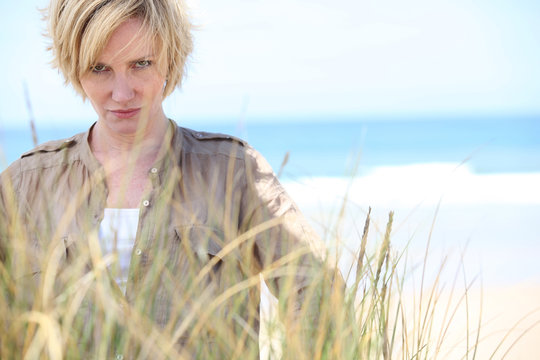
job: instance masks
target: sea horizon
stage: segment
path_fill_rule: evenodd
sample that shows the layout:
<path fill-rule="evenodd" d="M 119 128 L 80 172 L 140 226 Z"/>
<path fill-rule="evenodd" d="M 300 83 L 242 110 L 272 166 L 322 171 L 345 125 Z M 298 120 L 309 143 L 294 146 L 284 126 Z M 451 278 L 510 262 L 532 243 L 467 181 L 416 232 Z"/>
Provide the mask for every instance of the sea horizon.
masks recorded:
<path fill-rule="evenodd" d="M 246 141 L 264 156 L 277 173 L 287 155 L 288 160 L 283 172 L 283 177 L 290 178 L 317 176 L 347 177 L 367 174 L 380 167 L 441 163 L 452 164 L 466 164 L 471 172 L 482 174 L 505 173 L 532 173 L 540 171 L 540 116 L 526 116 L 506 116 L 494 117 L 491 121 L 484 116 L 448 118 L 389 118 L 377 119 L 363 118 L 356 122 L 340 117 L 309 122 L 294 118 L 287 122 L 253 122 L 248 119 L 236 122 L 220 123 L 210 121 L 199 123 L 191 118 L 176 122 L 180 125 L 196 130 L 230 134 Z M 23 153 L 33 148 L 32 135 L 29 124 L 16 126 L 0 126 L 0 147 L 4 154 L 5 163 L 11 163 Z M 67 137 L 86 130 L 93 122 L 89 121 L 68 125 L 36 124 L 39 143 Z"/>

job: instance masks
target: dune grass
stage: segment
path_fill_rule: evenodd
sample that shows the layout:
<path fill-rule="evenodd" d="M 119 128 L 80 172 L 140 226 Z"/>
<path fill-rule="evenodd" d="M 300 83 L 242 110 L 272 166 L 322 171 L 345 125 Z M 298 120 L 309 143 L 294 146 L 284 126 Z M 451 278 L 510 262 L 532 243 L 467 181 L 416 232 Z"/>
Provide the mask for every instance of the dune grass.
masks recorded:
<path fill-rule="evenodd" d="M 145 305 L 129 304 L 114 293 L 106 266 L 117 260 L 112 255 L 104 256 L 100 253 L 98 238 L 89 235 L 87 252 L 67 266 L 61 264 L 58 244 L 51 243 L 42 261 L 45 270 L 38 283 L 20 281 L 28 274 L 21 274 L 20 255 L 17 263 L 10 262 L 11 252 L 25 253 L 21 248 L 31 246 L 24 240 L 8 250 L 7 259 L 0 264 L 1 280 L 0 310 L 2 314 L 0 326 L 3 330 L 0 340 L 2 358 L 52 359 L 73 358 L 85 358 L 89 352 L 99 358 L 107 358 L 113 349 L 137 348 L 137 358 L 188 358 L 174 345 L 188 327 L 193 329 L 189 335 L 193 341 L 209 327 L 224 335 L 231 329 L 228 320 L 209 316 L 225 302 L 246 289 L 259 286 L 259 276 L 248 278 L 214 297 L 200 299 L 198 310 L 190 306 L 188 316 L 175 326 L 159 328 L 144 313 Z M 276 336 L 281 339 L 280 350 L 285 358 L 342 359 L 433 359 L 439 357 L 445 334 L 457 309 L 439 310 L 437 284 L 430 291 L 422 285 L 418 300 L 413 302 L 414 310 L 410 318 L 409 302 L 402 301 L 404 274 L 399 273 L 401 254 L 395 254 L 390 241 L 393 216 L 391 212 L 384 236 L 376 253 L 367 255 L 366 244 L 370 221 L 368 212 L 358 254 L 353 285 L 343 293 L 326 289 L 330 293 L 320 297 L 317 327 L 310 332 L 316 337 L 306 342 L 302 336 L 295 337 L 298 318 L 311 318 L 308 306 L 297 315 L 285 307 L 280 313 L 286 315 L 276 324 L 266 324 L 269 338 Z M 221 349 L 212 348 L 212 353 L 206 353 L 200 343 L 200 358 L 246 358 L 243 350 L 235 351 L 235 344 L 221 344 Z M 283 274 L 297 272 L 293 260 L 299 254 L 292 254 L 290 258 L 262 271 L 262 277 L 267 280 Z M 193 269 L 193 279 L 183 279 L 196 285 L 213 264 L 209 263 L 201 269 Z M 433 329 L 433 316 L 438 311 L 444 311 L 446 321 L 442 329 Z M 320 280 L 315 279 L 313 287 L 307 286 L 306 297 L 318 296 Z M 180 299 L 177 311 L 182 314 L 182 304 L 190 303 L 188 298 Z M 464 352 L 465 357 L 476 345 L 474 341 Z M 235 341 L 243 342 L 242 336 L 231 336 Z M 87 311 L 87 301 L 93 304 L 91 311 Z M 328 276 L 322 272 L 314 278 Z M 256 358 L 256 354 L 248 354 L 247 358 Z M 161 276 L 170 276 L 162 269 Z M 92 263 L 90 270 L 85 264 Z M 350 311 L 354 307 L 354 316 Z"/>
<path fill-rule="evenodd" d="M 105 359 L 121 354 L 139 359 L 254 359 L 259 357 L 258 346 L 245 345 L 258 339 L 257 331 L 234 314 L 245 311 L 241 299 L 253 289 L 259 289 L 262 279 L 269 283 L 278 278 L 288 279 L 301 270 L 296 261 L 311 249 L 298 249 L 275 262 L 260 272 L 231 283 L 230 287 L 216 291 L 207 280 L 220 260 L 234 253 L 253 237 L 280 224 L 280 218 L 267 222 L 234 239 L 221 249 L 219 253 L 201 263 L 194 261 L 182 274 L 183 292 L 173 291 L 179 275 L 157 261 L 152 266 L 153 275 L 140 293 L 146 295 L 129 302 L 112 283 L 111 268 L 118 260 L 114 254 L 103 254 L 96 233 L 91 231 L 81 242 L 83 249 L 76 258 L 65 261 L 63 252 L 69 239 L 63 238 L 49 242 L 36 253 L 28 250 L 35 248 L 26 227 L 10 209 L 18 208 L 9 183 L 3 183 L 5 209 L 0 248 L 0 359 Z M 297 359 L 443 359 L 459 348 L 459 358 L 474 359 L 481 339 L 482 304 L 470 304 L 468 293 L 475 280 L 468 280 L 465 271 L 459 269 L 452 284 L 442 283 L 440 275 L 446 270 L 444 258 L 436 269 L 429 266 L 429 238 L 421 267 L 420 286 L 416 289 L 406 285 L 411 271 L 419 264 L 409 264 L 406 249 L 395 249 L 391 243 L 394 213 L 389 213 L 387 222 L 375 245 L 367 243 L 371 225 L 371 208 L 365 214 L 362 231 L 357 234 L 358 249 L 346 249 L 339 238 L 326 239 L 329 251 L 327 262 L 320 272 L 313 274 L 302 295 L 307 306 L 295 309 L 291 299 L 296 291 L 293 281 L 286 282 L 279 292 L 279 316 L 268 319 L 263 323 L 265 337 L 272 345 L 266 354 L 271 358 Z M 158 283 L 165 285 L 174 305 L 167 324 L 157 325 L 151 315 Z M 346 289 L 335 286 L 336 257 L 345 252 L 354 252 L 355 262 L 343 274 L 348 285 Z M 342 208 L 328 233 L 336 234 L 346 211 Z M 468 318 L 464 329 L 454 329 L 454 320 L 460 313 Z M 450 343 L 448 335 L 452 330 L 463 333 L 461 344 Z M 32 266 L 39 263 L 40 277 Z M 223 276 L 230 275 L 225 262 Z M 468 317 L 472 313 L 480 313 L 478 318 Z M 152 258 L 158 259 L 165 254 L 157 253 Z M 500 354 L 498 346 L 491 357 Z M 335 269 L 333 274 L 326 271 L 329 267 Z M 501 358 L 509 355 L 510 346 Z M 70 217 L 70 210 L 66 208 L 66 218 Z M 434 280 L 427 281 L 428 272 Z M 475 306 L 481 311 L 469 311 Z"/>

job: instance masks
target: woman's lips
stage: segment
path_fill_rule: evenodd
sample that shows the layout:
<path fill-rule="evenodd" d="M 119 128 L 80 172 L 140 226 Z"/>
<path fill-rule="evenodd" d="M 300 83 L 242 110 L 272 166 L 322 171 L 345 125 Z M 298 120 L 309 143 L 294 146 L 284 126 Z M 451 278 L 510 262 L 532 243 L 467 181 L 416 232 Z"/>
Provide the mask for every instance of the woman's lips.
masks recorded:
<path fill-rule="evenodd" d="M 110 110 L 110 112 L 116 116 L 116 117 L 124 119 L 130 118 L 136 115 L 140 112 L 140 108 L 134 108 L 130 109 L 124 109 L 114 110 Z"/>

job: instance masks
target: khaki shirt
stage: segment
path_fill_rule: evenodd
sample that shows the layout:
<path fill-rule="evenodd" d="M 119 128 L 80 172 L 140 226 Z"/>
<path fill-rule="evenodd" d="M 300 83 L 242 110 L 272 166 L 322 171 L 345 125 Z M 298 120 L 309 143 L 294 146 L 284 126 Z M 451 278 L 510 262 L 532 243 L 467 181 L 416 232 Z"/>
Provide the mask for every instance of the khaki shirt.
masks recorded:
<path fill-rule="evenodd" d="M 90 150 L 88 139 L 90 130 L 67 139 L 48 142 L 24 154 L 2 174 L 2 206 L 4 213 L 0 247 L 0 257 L 11 267 L 16 279 L 34 279 L 41 289 L 52 289 L 40 305 L 58 306 L 79 294 L 83 299 L 79 309 L 92 308 L 83 321 L 91 328 L 96 316 L 113 310 L 116 326 L 122 329 L 117 342 L 110 346 L 107 354 L 134 348 L 141 352 L 153 345 L 163 350 L 167 341 L 183 345 L 172 350 L 202 359 L 206 350 L 230 359 L 233 354 L 258 355 L 257 339 L 259 328 L 259 274 L 261 270 L 270 288 L 288 308 L 301 309 L 307 287 L 324 270 L 324 252 L 319 241 L 279 182 L 264 158 L 245 142 L 229 136 L 195 131 L 180 127 L 172 121 L 161 154 L 148 173 L 152 188 L 143 198 L 136 238 L 133 249 L 125 297 L 118 292 L 113 281 L 102 282 L 107 276 L 107 259 L 100 257 L 95 237 L 106 206 L 107 192 L 103 169 Z M 106 336 L 101 323 L 92 327 L 82 348 L 88 350 Z M 134 330 L 135 323 L 161 334 L 162 343 L 148 335 L 141 338 Z M 20 292 L 18 296 L 35 305 L 34 296 Z M 115 302 L 107 303 L 99 294 L 115 294 Z"/>

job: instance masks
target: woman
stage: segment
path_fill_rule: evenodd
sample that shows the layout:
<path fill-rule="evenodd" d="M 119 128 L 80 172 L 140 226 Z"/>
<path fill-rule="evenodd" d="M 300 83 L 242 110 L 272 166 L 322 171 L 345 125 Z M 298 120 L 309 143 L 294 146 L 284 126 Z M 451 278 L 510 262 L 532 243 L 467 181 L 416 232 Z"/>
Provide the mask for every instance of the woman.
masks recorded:
<path fill-rule="evenodd" d="M 0 254 L 17 285 L 13 304 L 54 315 L 60 325 L 70 324 L 72 330 L 63 335 L 65 352 L 73 356 L 105 358 L 111 355 L 145 357 L 155 353 L 160 357 L 219 358 L 258 358 L 259 302 L 259 272 L 279 299 L 288 332 L 305 344 L 317 326 L 324 326 L 318 315 L 319 307 L 335 282 L 335 273 L 325 262 L 324 254 L 315 236 L 262 157 L 244 142 L 229 136 L 192 131 L 178 126 L 163 113 L 162 100 L 181 84 L 184 66 L 192 47 L 189 22 L 184 4 L 178 0 L 52 0 L 47 15 L 55 65 L 80 95 L 91 102 L 99 118 L 88 131 L 64 140 L 48 142 L 24 154 L 2 174 L 3 221 Z M 130 218 L 136 218 L 125 232 L 118 223 Z"/>

